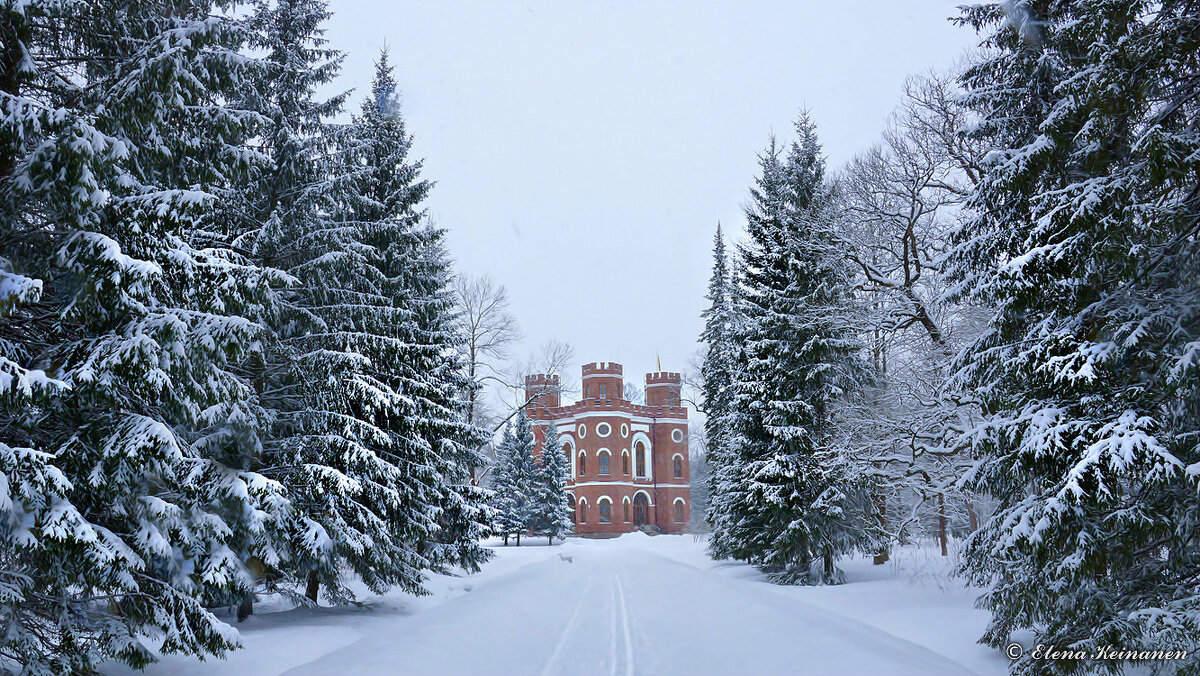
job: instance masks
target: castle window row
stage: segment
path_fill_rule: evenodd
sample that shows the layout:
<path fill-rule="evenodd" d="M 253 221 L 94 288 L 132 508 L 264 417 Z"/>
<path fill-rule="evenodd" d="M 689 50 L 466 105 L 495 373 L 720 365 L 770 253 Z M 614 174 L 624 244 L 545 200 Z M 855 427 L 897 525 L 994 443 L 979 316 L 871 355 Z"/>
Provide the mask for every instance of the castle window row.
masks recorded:
<path fill-rule="evenodd" d="M 595 433 L 600 437 L 607 437 L 611 435 L 613 430 L 611 425 L 606 422 L 600 422 L 595 427 Z M 671 439 L 676 443 L 682 443 L 685 437 L 683 430 L 678 428 L 671 431 Z M 588 429 L 586 423 L 579 423 L 576 427 L 576 436 L 581 439 L 587 437 Z M 629 428 L 628 424 L 622 423 L 620 427 L 620 434 L 621 438 L 628 438 L 629 434 Z"/>
<path fill-rule="evenodd" d="M 639 492 L 632 501 L 633 511 L 633 520 L 638 526 L 650 523 L 649 503 L 644 493 Z M 598 524 L 613 524 L 612 507 L 612 499 L 608 496 L 602 496 L 597 499 Z M 569 495 L 569 504 L 574 511 L 574 521 L 578 524 L 588 523 L 588 502 L 586 498 L 580 498 L 577 503 L 573 495 Z M 673 503 L 673 516 L 675 523 L 684 523 L 686 501 L 682 498 L 676 498 Z M 622 503 L 622 512 L 623 522 L 631 522 L 631 500 L 626 496 Z"/>
<path fill-rule="evenodd" d="M 644 443 L 640 441 L 634 443 L 634 460 L 637 478 L 645 478 L 649 477 L 648 470 L 647 449 Z M 611 475 L 611 452 L 607 449 L 601 449 L 597 454 L 597 474 L 603 476 Z M 582 477 L 588 475 L 588 466 L 587 451 L 580 450 L 576 460 L 577 476 Z M 673 460 L 674 478 L 683 478 L 683 457 L 677 453 Z M 621 457 L 621 471 L 623 475 L 630 476 L 630 455 L 628 450 L 623 450 Z M 564 454 L 569 456 L 572 449 L 570 444 L 564 444 L 562 448 Z"/>

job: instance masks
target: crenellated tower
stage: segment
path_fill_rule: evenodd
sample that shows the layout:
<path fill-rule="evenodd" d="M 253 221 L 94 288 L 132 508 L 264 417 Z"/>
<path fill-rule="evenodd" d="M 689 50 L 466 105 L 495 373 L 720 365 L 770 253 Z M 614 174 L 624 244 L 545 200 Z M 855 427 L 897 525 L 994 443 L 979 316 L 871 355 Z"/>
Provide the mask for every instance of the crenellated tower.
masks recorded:
<path fill-rule="evenodd" d="M 681 406 L 682 379 L 680 373 L 672 372 L 652 372 L 645 375 L 645 397 L 647 406 L 660 406 L 677 407 Z"/>
<path fill-rule="evenodd" d="M 561 401 L 561 391 L 559 375 L 533 374 L 525 376 L 525 401 L 537 400 L 530 406 L 529 414 L 535 417 L 540 413 L 544 413 L 544 409 L 559 408 Z"/>
<path fill-rule="evenodd" d="M 619 400 L 624 398 L 623 381 L 623 365 L 613 362 L 594 362 L 582 366 L 582 399 L 614 399 Z"/>

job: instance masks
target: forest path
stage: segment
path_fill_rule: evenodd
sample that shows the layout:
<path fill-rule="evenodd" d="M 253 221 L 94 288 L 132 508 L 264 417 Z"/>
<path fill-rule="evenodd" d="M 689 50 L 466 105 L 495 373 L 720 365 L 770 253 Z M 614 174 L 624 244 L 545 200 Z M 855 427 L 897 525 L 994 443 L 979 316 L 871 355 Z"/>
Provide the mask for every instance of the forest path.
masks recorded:
<path fill-rule="evenodd" d="M 782 595 L 760 582 L 734 578 L 655 553 L 653 538 L 625 538 L 554 549 L 570 553 L 571 562 L 550 554 L 482 582 L 469 593 L 420 613 L 362 625 L 362 638 L 282 673 L 292 676 L 479 674 L 605 675 L 666 674 L 824 674 L 828 673 L 973 674 L 968 668 L 933 651 L 856 620 Z"/>

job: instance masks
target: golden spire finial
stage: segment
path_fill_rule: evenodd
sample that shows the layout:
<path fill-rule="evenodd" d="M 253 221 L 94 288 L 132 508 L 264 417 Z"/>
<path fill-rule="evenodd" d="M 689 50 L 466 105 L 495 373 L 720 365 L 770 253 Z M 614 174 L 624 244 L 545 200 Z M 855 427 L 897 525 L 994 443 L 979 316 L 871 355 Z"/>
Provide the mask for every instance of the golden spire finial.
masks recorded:
<path fill-rule="evenodd" d="M 660 372 L 662 371 L 661 362 L 661 356 L 657 354 L 656 353 L 658 371 Z"/>

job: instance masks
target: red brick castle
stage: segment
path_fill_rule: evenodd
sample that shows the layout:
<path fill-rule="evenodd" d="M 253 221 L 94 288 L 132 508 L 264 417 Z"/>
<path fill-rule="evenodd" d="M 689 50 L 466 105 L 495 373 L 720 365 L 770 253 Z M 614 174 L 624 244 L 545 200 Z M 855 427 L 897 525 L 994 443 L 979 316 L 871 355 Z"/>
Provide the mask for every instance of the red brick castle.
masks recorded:
<path fill-rule="evenodd" d="M 659 372 L 645 374 L 645 406 L 624 400 L 623 366 L 612 362 L 597 362 L 582 366 L 582 398 L 574 404 L 561 406 L 557 376 L 533 375 L 525 378 L 526 399 L 532 420 L 556 424 L 562 450 L 571 460 L 571 478 L 567 487 L 574 512 L 575 532 L 582 534 L 630 532 L 641 527 L 656 527 L 663 532 L 683 532 L 690 517 L 688 438 L 688 412 L 681 402 L 681 378 L 679 373 Z M 540 431 L 537 436 L 539 454 L 543 443 Z"/>

